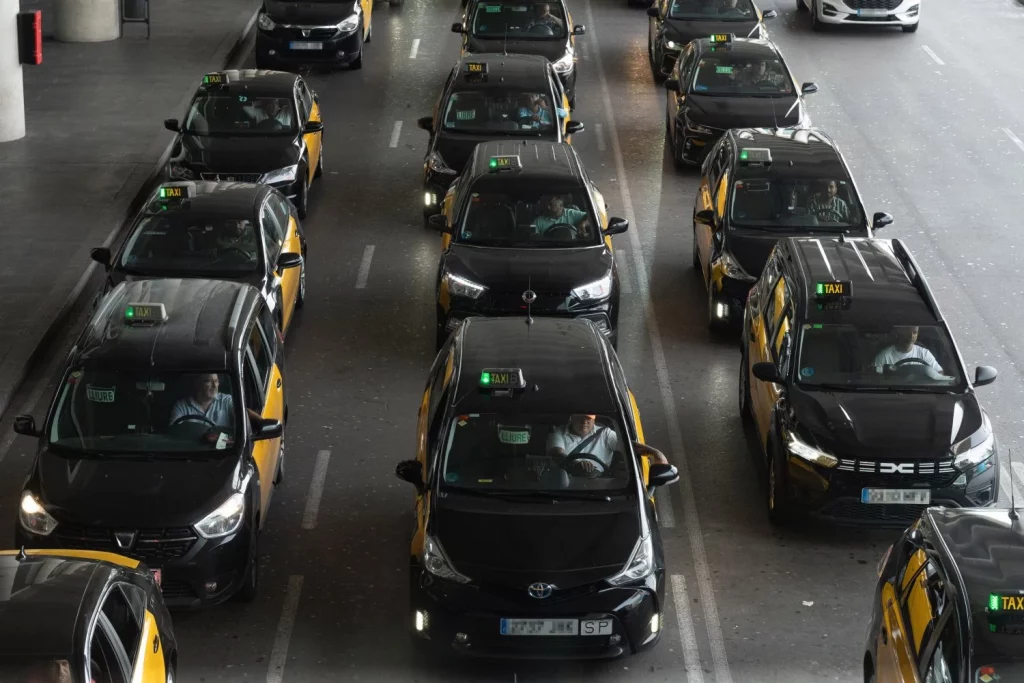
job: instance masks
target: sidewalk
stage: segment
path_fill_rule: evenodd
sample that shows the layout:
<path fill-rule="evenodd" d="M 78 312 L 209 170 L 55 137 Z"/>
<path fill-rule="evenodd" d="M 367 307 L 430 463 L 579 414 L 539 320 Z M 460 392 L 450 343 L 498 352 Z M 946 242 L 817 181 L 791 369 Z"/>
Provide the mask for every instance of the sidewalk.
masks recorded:
<path fill-rule="evenodd" d="M 61 43 L 52 39 L 52 0 L 22 0 L 21 9 L 43 11 L 43 65 L 23 68 L 28 135 L 22 140 L 0 144 L 0 233 L 4 246 L 0 274 L 0 414 L 5 410 L 33 360 L 34 351 L 56 330 L 83 291 L 91 295 L 90 281 L 98 267 L 89 257 L 90 248 L 120 241 L 125 218 L 136 210 L 162 164 L 173 136 L 161 125 L 165 118 L 180 118 L 202 74 L 222 68 L 238 57 L 253 25 L 261 0 L 151 0 L 151 39 L 146 41 L 144 24 L 126 24 L 123 39 L 104 43 Z"/>

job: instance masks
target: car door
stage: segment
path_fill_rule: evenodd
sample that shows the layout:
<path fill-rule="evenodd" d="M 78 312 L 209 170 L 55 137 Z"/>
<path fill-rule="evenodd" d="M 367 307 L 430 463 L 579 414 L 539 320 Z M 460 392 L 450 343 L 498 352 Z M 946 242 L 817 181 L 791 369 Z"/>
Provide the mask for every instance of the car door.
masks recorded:
<path fill-rule="evenodd" d="M 243 362 L 243 380 L 245 385 L 246 407 L 255 411 L 264 419 L 284 421 L 284 400 L 283 377 L 277 362 L 275 353 L 277 341 L 273 337 L 274 331 L 264 331 L 255 316 L 249 323 Z M 280 438 L 255 440 L 251 450 L 259 473 L 260 489 L 261 520 L 265 520 L 276 477 L 282 442 Z"/>
<path fill-rule="evenodd" d="M 275 211 L 269 196 L 263 203 L 260 209 L 261 230 L 264 237 L 264 246 L 271 280 L 270 287 L 275 296 L 274 304 L 282 333 L 287 333 L 295 308 L 295 299 L 297 295 L 300 274 L 298 268 L 280 269 L 277 264 L 281 254 L 289 250 L 285 231 L 290 228 L 290 218 L 287 227 L 280 222 L 280 210 Z"/>
<path fill-rule="evenodd" d="M 308 122 L 321 122 L 321 118 L 319 106 L 302 77 L 296 79 L 294 90 L 296 101 L 299 107 L 300 115 L 300 125 L 304 127 Z M 312 133 L 307 133 L 302 136 L 307 149 L 309 161 L 307 171 L 307 182 L 312 183 L 320 159 L 323 131 Z"/>
<path fill-rule="evenodd" d="M 700 189 L 700 210 L 710 210 L 714 212 L 718 230 L 724 228 L 723 214 L 718 211 L 719 206 L 724 206 L 725 187 L 728 181 L 729 146 L 728 141 L 723 139 L 713 156 L 709 157 L 708 172 L 702 175 L 702 183 Z M 695 237 L 703 277 L 706 283 L 710 283 L 711 276 L 710 267 L 711 258 L 714 250 L 714 234 L 716 227 L 703 224 L 695 223 Z"/>
<path fill-rule="evenodd" d="M 937 574 L 937 566 L 922 547 L 908 543 L 906 548 L 907 558 L 897 572 L 896 580 L 883 589 L 884 609 L 882 631 L 879 638 L 882 645 L 878 657 L 878 683 L 919 683 L 921 679 L 919 672 L 919 662 L 924 646 L 935 636 L 934 627 L 944 606 L 942 599 L 937 599 L 933 581 Z"/>
<path fill-rule="evenodd" d="M 112 584 L 104 598 L 101 609 L 113 628 L 131 664 L 129 679 L 132 683 L 167 683 L 166 660 L 162 649 L 162 644 L 155 616 L 146 609 L 146 594 L 141 588 L 126 582 L 117 582 Z"/>
<path fill-rule="evenodd" d="M 360 4 L 363 12 L 363 37 L 364 41 L 369 36 L 372 18 L 373 0 L 360 0 Z"/>
<path fill-rule="evenodd" d="M 304 256 L 303 251 L 302 239 L 299 233 L 298 223 L 290 203 L 282 197 L 272 194 L 265 200 L 264 209 L 261 213 L 261 220 L 270 223 L 265 228 L 268 234 L 272 233 L 278 244 L 276 250 L 279 258 L 281 253 L 296 253 Z M 304 266 L 282 269 L 277 267 L 276 260 L 272 263 L 274 270 L 274 278 L 280 282 L 281 300 L 282 331 L 289 329 L 295 311 Z"/>
<path fill-rule="evenodd" d="M 450 337 L 435 359 L 421 400 L 417 428 L 417 460 L 421 465 L 425 483 L 429 483 L 435 466 L 434 453 L 441 427 L 449 388 L 454 371 L 454 356 L 452 339 Z M 426 528 L 429 520 L 430 498 L 430 490 L 428 485 L 422 493 L 418 493 L 416 501 L 416 531 L 412 541 L 411 554 L 416 557 L 421 553 Z"/>
<path fill-rule="evenodd" d="M 786 285 L 785 276 L 781 276 L 771 289 L 769 296 L 764 305 L 763 313 L 755 318 L 751 332 L 752 340 L 749 345 L 748 356 L 751 367 L 758 362 L 772 362 L 773 356 L 769 343 L 777 329 L 777 323 L 784 310 Z M 756 425 L 762 447 L 766 446 L 770 425 L 771 410 L 777 395 L 776 390 L 767 388 L 771 383 L 762 381 L 751 376 L 751 401 Z"/>
<path fill-rule="evenodd" d="M 608 227 L 607 205 L 602 193 L 598 189 L 594 183 L 588 180 L 588 185 L 591 190 L 591 198 L 594 203 L 594 206 L 598 214 L 600 229 L 603 230 Z M 612 237 L 607 235 L 604 239 L 606 246 L 610 251 L 613 251 Z"/>

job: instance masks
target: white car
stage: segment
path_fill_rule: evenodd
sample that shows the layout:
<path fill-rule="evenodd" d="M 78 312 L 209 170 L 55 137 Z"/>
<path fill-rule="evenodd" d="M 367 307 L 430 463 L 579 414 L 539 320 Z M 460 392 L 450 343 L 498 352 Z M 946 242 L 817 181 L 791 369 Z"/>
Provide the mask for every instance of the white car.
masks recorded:
<path fill-rule="evenodd" d="M 796 0 L 798 10 L 805 11 L 810 10 L 812 28 L 817 31 L 821 31 L 828 25 L 853 25 L 898 26 L 905 32 L 914 32 L 918 29 L 921 0 Z"/>

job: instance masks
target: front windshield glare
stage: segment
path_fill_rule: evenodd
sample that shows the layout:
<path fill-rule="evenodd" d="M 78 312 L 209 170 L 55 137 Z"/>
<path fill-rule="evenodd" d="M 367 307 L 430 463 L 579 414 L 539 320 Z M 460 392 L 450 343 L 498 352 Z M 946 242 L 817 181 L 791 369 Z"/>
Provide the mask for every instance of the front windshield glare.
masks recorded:
<path fill-rule="evenodd" d="M 556 125 L 569 114 L 565 110 L 553 107 L 550 95 L 541 93 L 490 90 L 458 92 L 453 93 L 446 105 L 443 128 L 454 132 L 515 134 L 520 133 L 555 133 Z"/>
<path fill-rule="evenodd" d="M 669 18 L 674 19 L 702 21 L 719 21 L 730 22 L 757 21 L 757 15 L 750 0 L 719 0 L 710 2 L 706 0 L 674 0 L 670 9 Z"/>
<path fill-rule="evenodd" d="M 835 230 L 840 231 L 864 225 L 864 221 L 859 203 L 855 198 L 852 183 L 843 178 L 817 179 L 763 179 L 750 178 L 735 181 L 731 205 L 730 223 L 737 226 L 777 229 L 788 232 L 801 228 L 819 231 Z"/>
<path fill-rule="evenodd" d="M 844 324 L 805 324 L 800 345 L 798 368 L 798 380 L 802 385 L 859 389 L 916 389 L 947 391 L 963 382 L 951 339 L 941 327 L 902 325 L 867 327 Z"/>
<path fill-rule="evenodd" d="M 242 413 L 236 388 L 228 375 L 213 373 L 118 371 L 76 369 L 67 376 L 61 388 L 49 435 L 51 445 L 100 454 L 115 453 L 135 453 L 142 455 L 157 453 L 214 452 L 231 448 L 242 433 L 238 423 Z"/>
<path fill-rule="evenodd" d="M 761 59 L 748 55 L 721 52 L 703 58 L 698 62 L 693 88 L 695 93 L 705 95 L 740 95 L 774 97 L 780 97 L 794 94 L 793 82 L 780 59 L 776 58 Z"/>
<path fill-rule="evenodd" d="M 632 479 L 632 470 L 625 454 L 630 452 L 623 433 L 614 419 L 599 415 L 535 414 L 529 415 L 469 414 L 459 416 L 448 427 L 444 452 L 443 478 L 446 486 L 483 492 L 506 491 L 529 493 L 555 491 L 593 492 L 597 495 L 625 493 Z"/>
<path fill-rule="evenodd" d="M 293 134 L 297 131 L 295 106 L 291 99 L 284 97 L 263 97 L 211 92 L 199 94 L 193 101 L 183 127 L 185 132 L 196 135 L 223 135 L 228 136 Z"/>
<path fill-rule="evenodd" d="M 601 237 L 584 190 L 578 187 L 554 188 L 549 183 L 517 182 L 513 179 L 498 184 L 489 179 L 474 186 L 457 241 L 466 244 L 501 247 L 577 247 L 601 244 Z"/>
<path fill-rule="evenodd" d="M 259 257 L 259 242 L 257 230 L 250 220 L 203 216 L 183 211 L 144 217 L 128 243 L 121 258 L 121 266 L 133 272 L 148 273 L 201 273 L 205 275 L 229 277 L 252 272 L 256 269 Z"/>
<path fill-rule="evenodd" d="M 565 17 L 560 4 L 543 2 L 485 2 L 478 5 L 473 23 L 473 35 L 485 39 L 494 39 L 537 40 L 565 38 L 567 34 Z"/>

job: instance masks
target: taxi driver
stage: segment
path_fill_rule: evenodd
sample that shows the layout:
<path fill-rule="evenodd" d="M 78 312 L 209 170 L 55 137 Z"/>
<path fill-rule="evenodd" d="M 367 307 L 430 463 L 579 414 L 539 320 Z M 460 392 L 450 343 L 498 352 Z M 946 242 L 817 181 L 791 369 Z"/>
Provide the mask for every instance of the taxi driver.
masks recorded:
<path fill-rule="evenodd" d="M 612 464 L 614 455 L 618 447 L 618 438 L 615 429 L 603 426 L 596 426 L 596 414 L 575 414 L 570 416 L 568 423 L 553 430 L 546 441 L 548 455 L 561 460 L 582 454 L 590 456 L 574 460 L 582 471 L 592 476 L 606 472 Z M 648 457 L 652 464 L 669 464 L 666 456 L 658 450 L 645 444 L 633 440 L 632 445 L 638 455 Z"/>
<path fill-rule="evenodd" d="M 168 423 L 172 426 L 178 423 L 189 421 L 189 418 L 198 418 L 194 421 L 208 423 L 213 429 L 204 436 L 204 441 L 215 444 L 220 438 L 220 428 L 232 435 L 234 432 L 234 408 L 233 397 L 229 394 L 219 392 L 219 376 L 215 373 L 205 373 L 197 376 L 194 381 L 191 395 L 180 399 L 173 405 Z M 262 416 L 247 407 L 249 418 L 259 424 Z"/>

